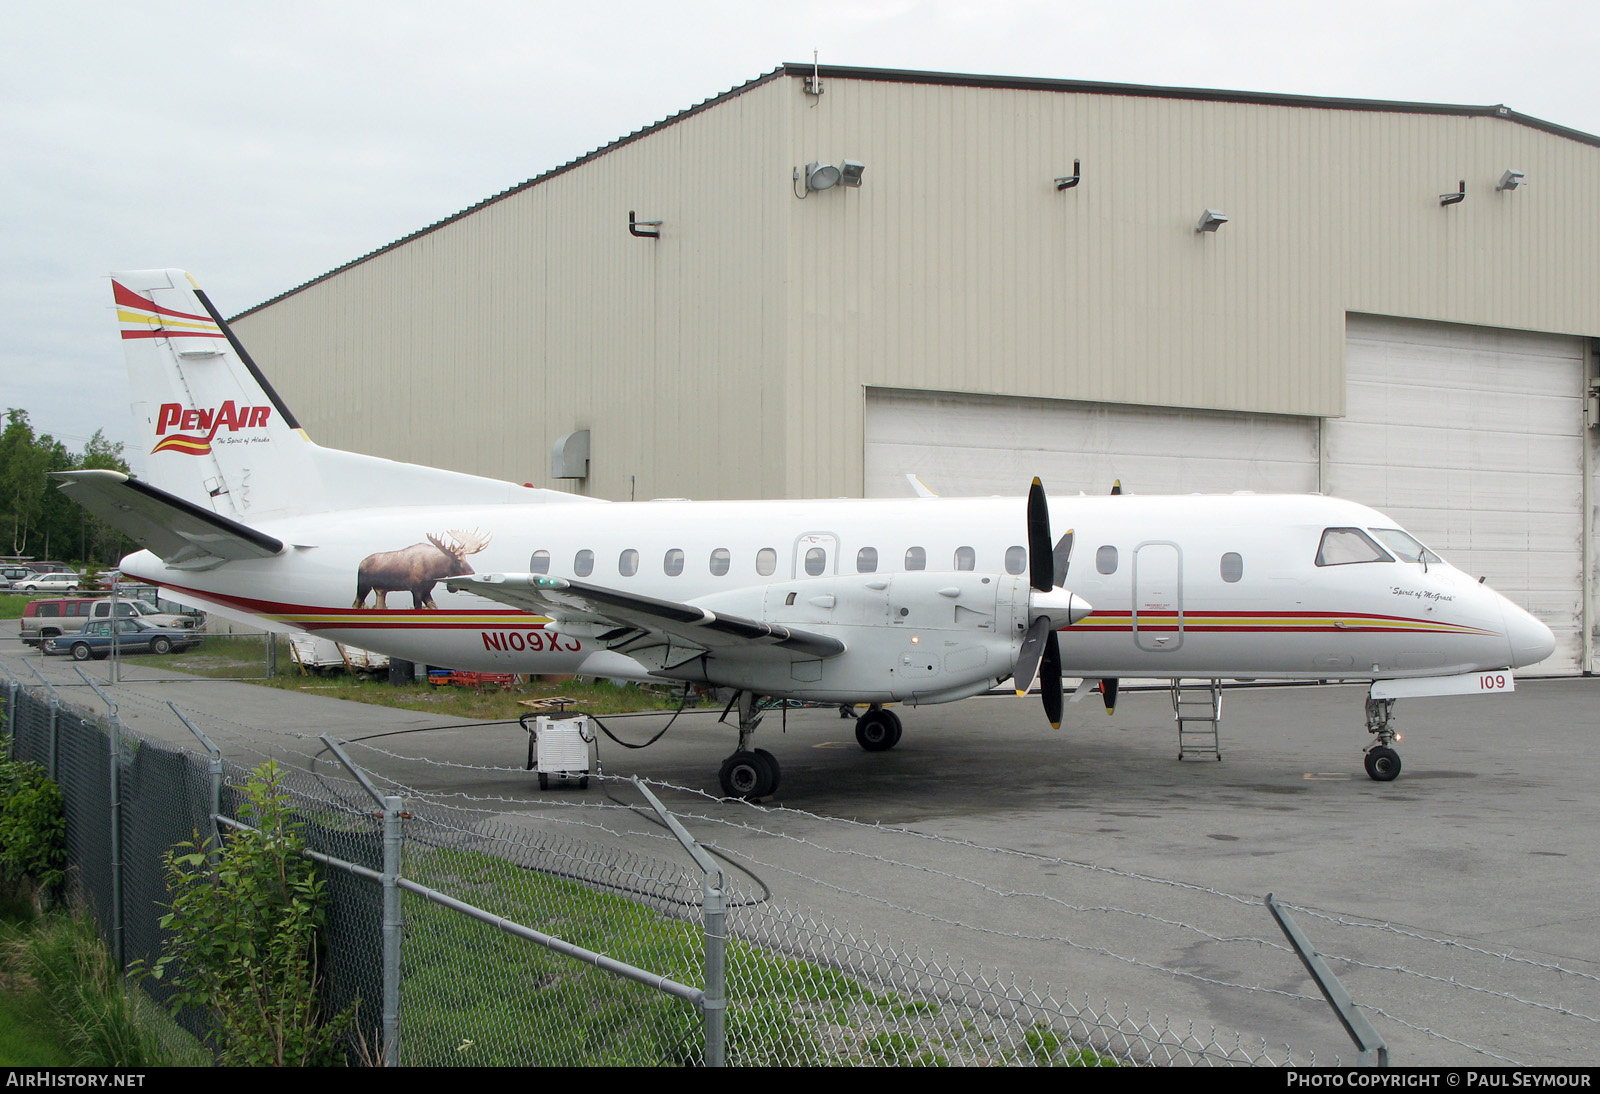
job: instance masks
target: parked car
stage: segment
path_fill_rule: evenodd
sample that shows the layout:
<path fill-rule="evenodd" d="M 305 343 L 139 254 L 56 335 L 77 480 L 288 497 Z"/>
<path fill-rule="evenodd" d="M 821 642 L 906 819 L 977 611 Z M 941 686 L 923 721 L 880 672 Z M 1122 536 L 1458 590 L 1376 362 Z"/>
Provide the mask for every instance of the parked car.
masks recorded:
<path fill-rule="evenodd" d="M 24 606 L 19 628 L 20 638 L 27 644 L 37 646 L 45 639 L 80 630 L 85 620 L 110 618 L 112 599 L 60 598 L 33 601 Z M 191 614 L 163 612 L 147 601 L 130 597 L 117 599 L 117 614 L 121 617 L 137 617 L 152 625 L 177 630 L 194 630 L 204 623 L 204 617 Z"/>
<path fill-rule="evenodd" d="M 45 574 L 33 574 L 14 582 L 16 588 L 23 591 L 53 591 L 57 592 L 76 591 L 80 586 L 82 580 L 79 574 L 67 572 L 57 572 Z"/>
<path fill-rule="evenodd" d="M 137 618 L 119 618 L 87 622 L 81 631 L 44 640 L 43 652 L 50 655 L 68 653 L 75 660 L 82 661 L 104 658 L 110 654 L 114 637 L 121 653 L 129 654 L 146 652 L 164 655 L 198 645 L 200 640 L 193 632 L 152 626 Z"/>

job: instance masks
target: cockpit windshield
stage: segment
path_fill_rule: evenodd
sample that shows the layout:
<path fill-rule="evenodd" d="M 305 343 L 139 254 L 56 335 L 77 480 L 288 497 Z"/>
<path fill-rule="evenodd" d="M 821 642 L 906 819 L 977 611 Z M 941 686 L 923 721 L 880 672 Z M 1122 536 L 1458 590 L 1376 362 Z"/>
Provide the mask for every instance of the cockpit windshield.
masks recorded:
<path fill-rule="evenodd" d="M 1427 566 L 1443 562 L 1439 557 L 1406 532 L 1396 528 L 1373 528 L 1368 529 L 1377 540 L 1403 562 L 1420 562 Z"/>
<path fill-rule="evenodd" d="M 1393 562 L 1394 558 L 1360 528 L 1328 528 L 1323 532 L 1316 558 L 1316 566 L 1330 566 L 1379 562 Z"/>

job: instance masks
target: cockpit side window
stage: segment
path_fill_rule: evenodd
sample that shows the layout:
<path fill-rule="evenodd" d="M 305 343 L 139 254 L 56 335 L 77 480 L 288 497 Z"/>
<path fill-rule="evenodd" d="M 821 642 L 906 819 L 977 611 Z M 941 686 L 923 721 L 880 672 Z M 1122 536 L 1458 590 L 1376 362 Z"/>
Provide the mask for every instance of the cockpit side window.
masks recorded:
<path fill-rule="evenodd" d="M 1377 562 L 1393 562 L 1394 558 L 1359 528 L 1328 528 L 1323 533 L 1316 558 L 1316 566 L 1330 566 Z"/>
<path fill-rule="evenodd" d="M 1439 564 L 1443 560 L 1407 533 L 1397 528 L 1371 528 L 1367 530 L 1386 548 L 1403 562 L 1421 562 L 1426 565 Z"/>

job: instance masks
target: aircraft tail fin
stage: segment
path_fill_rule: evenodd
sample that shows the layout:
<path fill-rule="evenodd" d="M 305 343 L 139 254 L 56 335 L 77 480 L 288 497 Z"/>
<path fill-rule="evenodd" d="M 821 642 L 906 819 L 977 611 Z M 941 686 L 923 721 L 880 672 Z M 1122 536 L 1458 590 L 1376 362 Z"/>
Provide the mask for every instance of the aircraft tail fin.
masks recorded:
<path fill-rule="evenodd" d="M 573 495 L 326 448 L 314 444 L 194 279 L 182 270 L 169 269 L 113 273 L 113 295 L 132 386 L 135 423 L 146 456 L 143 480 L 168 494 L 233 520 L 248 523 L 277 517 L 386 504 L 423 497 L 445 497 L 462 504 L 592 500 Z"/>

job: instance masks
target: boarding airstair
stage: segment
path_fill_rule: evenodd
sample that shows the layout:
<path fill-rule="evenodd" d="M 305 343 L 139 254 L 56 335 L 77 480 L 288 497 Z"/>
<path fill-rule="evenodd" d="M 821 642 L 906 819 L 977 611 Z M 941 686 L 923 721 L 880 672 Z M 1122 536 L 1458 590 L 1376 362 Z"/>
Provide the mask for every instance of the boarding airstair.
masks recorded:
<path fill-rule="evenodd" d="M 1202 758 L 1221 760 L 1219 736 L 1218 732 L 1223 702 L 1221 681 L 1217 679 L 1187 684 L 1182 679 L 1173 681 L 1170 694 L 1179 738 L 1179 759 Z"/>

